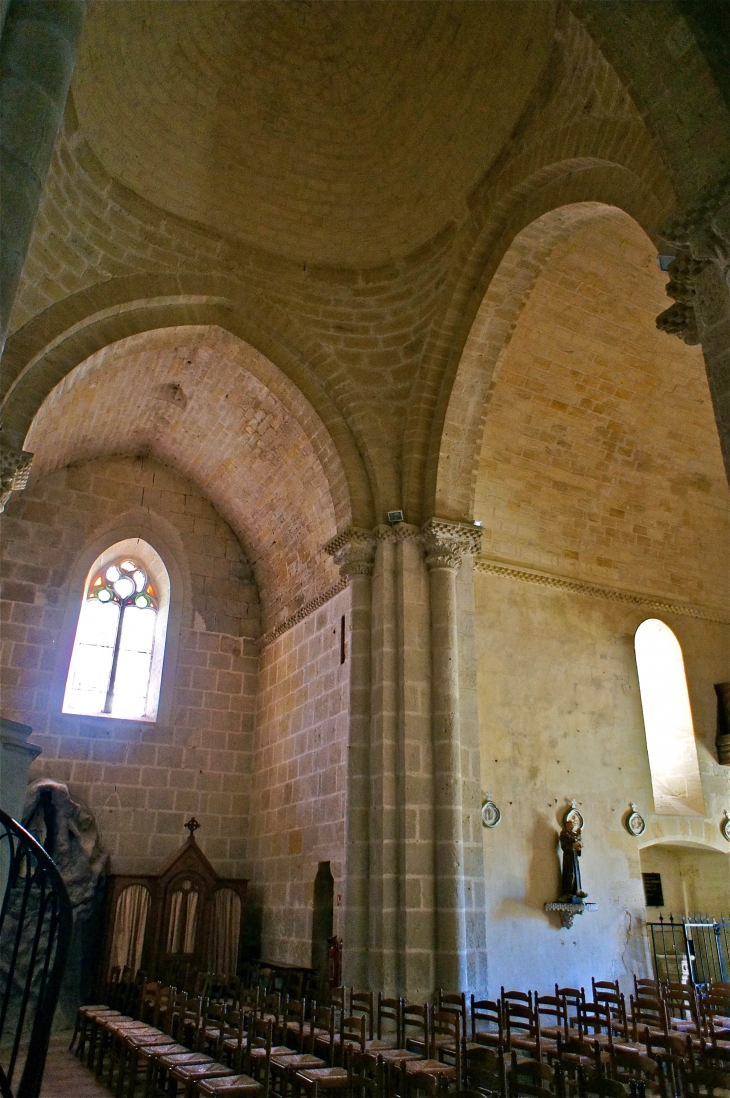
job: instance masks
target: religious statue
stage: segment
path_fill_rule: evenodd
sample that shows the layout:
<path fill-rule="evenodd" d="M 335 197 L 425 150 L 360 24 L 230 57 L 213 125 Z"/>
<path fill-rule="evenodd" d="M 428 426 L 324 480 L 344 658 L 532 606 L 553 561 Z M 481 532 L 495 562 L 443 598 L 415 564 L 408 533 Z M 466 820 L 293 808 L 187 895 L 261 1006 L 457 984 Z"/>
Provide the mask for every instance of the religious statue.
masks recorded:
<path fill-rule="evenodd" d="M 560 833 L 559 840 L 563 853 L 562 874 L 562 881 L 560 901 L 570 903 L 581 903 L 587 895 L 581 888 L 581 881 L 579 860 L 582 850 L 581 828 L 579 820 L 569 814 Z"/>

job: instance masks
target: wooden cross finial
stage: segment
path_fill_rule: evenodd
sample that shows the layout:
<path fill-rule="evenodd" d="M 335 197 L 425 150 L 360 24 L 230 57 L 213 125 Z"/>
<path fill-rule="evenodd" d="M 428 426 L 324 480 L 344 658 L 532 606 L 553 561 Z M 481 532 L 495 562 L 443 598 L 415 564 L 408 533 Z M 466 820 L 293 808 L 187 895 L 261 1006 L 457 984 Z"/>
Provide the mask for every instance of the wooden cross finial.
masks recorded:
<path fill-rule="evenodd" d="M 191 837 L 194 837 L 194 832 L 202 826 L 200 824 L 193 815 L 190 820 L 185 823 L 185 828 L 189 830 Z"/>

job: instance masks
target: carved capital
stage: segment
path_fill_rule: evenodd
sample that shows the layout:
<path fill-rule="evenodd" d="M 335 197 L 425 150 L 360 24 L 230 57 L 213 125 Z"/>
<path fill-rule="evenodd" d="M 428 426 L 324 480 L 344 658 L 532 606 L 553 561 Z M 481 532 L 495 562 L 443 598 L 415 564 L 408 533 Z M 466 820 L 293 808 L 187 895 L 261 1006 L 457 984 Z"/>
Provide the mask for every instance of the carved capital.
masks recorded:
<path fill-rule="evenodd" d="M 2 513 L 13 491 L 21 491 L 26 487 L 31 468 L 33 454 L 5 447 L 0 447 L 0 513 Z"/>
<path fill-rule="evenodd" d="M 730 175 L 715 186 L 707 190 L 696 205 L 686 212 L 671 219 L 661 230 L 661 236 L 676 247 L 676 255 L 668 269 L 670 279 L 665 292 L 676 303 L 660 314 L 656 321 L 658 329 L 681 338 L 688 345 L 697 345 L 700 341 L 698 332 L 695 305 L 698 279 L 708 265 L 714 263 L 719 267 L 723 278 L 730 288 Z"/>
<path fill-rule="evenodd" d="M 426 564 L 429 571 L 436 569 L 449 569 L 457 572 L 465 556 L 478 554 L 481 545 L 482 529 L 469 523 L 461 523 L 433 518 L 427 521 L 422 528 L 421 542 L 426 554 Z"/>
<path fill-rule="evenodd" d="M 333 557 L 334 562 L 339 566 L 341 575 L 347 578 L 357 575 L 371 576 L 374 566 L 376 539 L 370 531 L 356 528 L 347 528 L 327 543 L 324 547 L 324 551 Z"/>

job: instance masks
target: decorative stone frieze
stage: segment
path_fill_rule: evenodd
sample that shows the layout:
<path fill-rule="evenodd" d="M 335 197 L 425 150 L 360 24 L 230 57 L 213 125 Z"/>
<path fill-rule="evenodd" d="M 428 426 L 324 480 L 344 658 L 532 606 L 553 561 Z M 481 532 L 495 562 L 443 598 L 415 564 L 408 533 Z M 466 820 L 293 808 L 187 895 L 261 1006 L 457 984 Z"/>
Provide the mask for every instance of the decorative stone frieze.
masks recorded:
<path fill-rule="evenodd" d="M 31 469 L 33 454 L 27 452 L 0 446 L 0 513 L 2 513 L 13 491 L 21 491 L 26 487 Z"/>
<path fill-rule="evenodd" d="M 443 568 L 458 572 L 463 558 L 468 555 L 476 555 L 480 550 L 482 535 L 482 529 L 467 523 L 458 523 L 431 517 L 424 525 L 421 532 L 421 542 L 426 553 L 426 564 L 429 571 Z"/>
<path fill-rule="evenodd" d="M 334 562 L 339 566 L 341 575 L 348 578 L 358 575 L 371 575 L 373 571 L 375 558 L 375 537 L 371 532 L 363 529 L 349 527 L 329 541 L 324 547 L 324 551 L 333 557 Z"/>
<path fill-rule="evenodd" d="M 726 283 L 730 286 L 730 176 L 704 194 L 699 202 L 689 211 L 670 220 L 662 229 L 662 237 L 675 246 L 677 253 L 668 270 L 671 277 L 666 289 L 667 295 L 676 302 L 658 316 L 656 324 L 659 329 L 677 336 L 689 345 L 697 345 L 700 341 L 695 310 L 695 301 L 698 279 L 709 263 L 714 263 L 719 267 Z"/>

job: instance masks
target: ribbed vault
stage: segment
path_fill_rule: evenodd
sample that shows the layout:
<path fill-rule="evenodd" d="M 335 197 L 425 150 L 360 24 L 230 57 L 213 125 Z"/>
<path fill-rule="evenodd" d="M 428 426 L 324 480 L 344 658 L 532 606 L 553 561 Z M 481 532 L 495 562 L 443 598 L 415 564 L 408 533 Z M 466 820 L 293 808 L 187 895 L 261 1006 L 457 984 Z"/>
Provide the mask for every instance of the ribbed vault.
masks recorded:
<path fill-rule="evenodd" d="M 238 535 L 254 571 L 262 604 L 263 629 L 274 627 L 336 581 L 339 575 L 321 547 L 350 517 L 346 482 L 332 443 L 314 412 L 291 385 L 285 402 L 256 376 L 275 369 L 252 348 L 219 328 L 181 327 L 139 334 L 115 343 L 85 360 L 54 388 L 35 418 L 25 444 L 35 453 L 34 476 L 39 477 L 65 466 L 110 454 L 150 454 L 180 471 L 199 486 Z"/>

